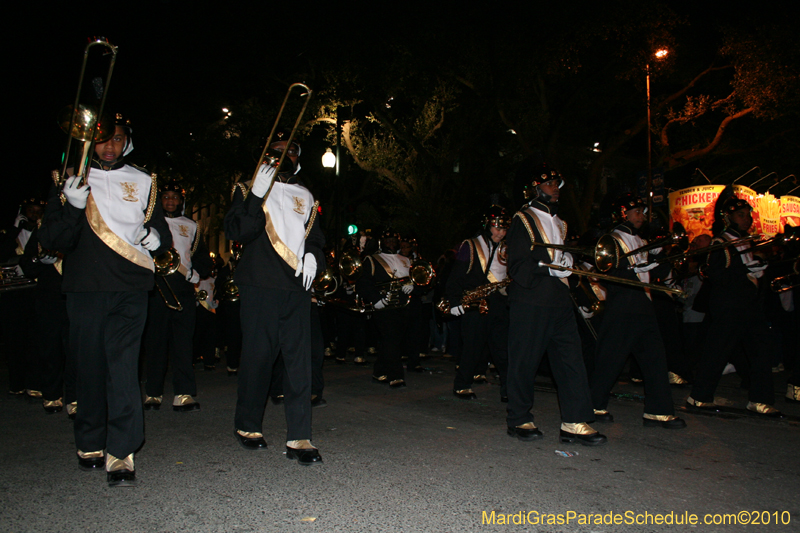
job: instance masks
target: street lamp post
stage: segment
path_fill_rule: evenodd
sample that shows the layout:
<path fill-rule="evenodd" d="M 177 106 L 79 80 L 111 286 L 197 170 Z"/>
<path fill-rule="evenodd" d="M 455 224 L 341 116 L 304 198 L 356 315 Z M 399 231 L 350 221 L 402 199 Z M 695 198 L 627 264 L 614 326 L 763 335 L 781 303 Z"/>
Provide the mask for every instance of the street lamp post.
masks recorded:
<path fill-rule="evenodd" d="M 653 209 L 653 192 L 652 169 L 651 114 L 650 72 L 649 61 L 646 65 L 646 85 L 647 107 L 647 167 L 648 171 L 647 178 L 647 199 L 648 223 L 652 223 Z M 662 59 L 668 55 L 668 50 L 664 49 L 660 49 L 654 53 L 656 59 Z"/>

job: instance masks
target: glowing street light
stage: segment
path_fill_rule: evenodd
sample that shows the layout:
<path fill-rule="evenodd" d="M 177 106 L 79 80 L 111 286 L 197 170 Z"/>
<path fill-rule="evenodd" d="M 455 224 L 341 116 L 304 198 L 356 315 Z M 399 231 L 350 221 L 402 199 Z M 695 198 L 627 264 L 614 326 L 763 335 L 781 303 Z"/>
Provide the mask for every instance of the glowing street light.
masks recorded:
<path fill-rule="evenodd" d="M 648 165 L 647 188 L 647 199 L 648 223 L 652 223 L 652 207 L 653 193 L 652 170 L 651 128 L 651 107 L 650 84 L 650 68 L 649 61 L 646 65 L 646 81 L 647 103 L 647 157 Z M 654 57 L 658 60 L 664 59 L 668 54 L 668 49 L 659 49 L 654 53 Z"/>
<path fill-rule="evenodd" d="M 322 163 L 323 167 L 328 168 L 335 168 L 337 159 L 335 154 L 333 153 L 331 148 L 327 148 L 325 153 L 322 157 Z"/>

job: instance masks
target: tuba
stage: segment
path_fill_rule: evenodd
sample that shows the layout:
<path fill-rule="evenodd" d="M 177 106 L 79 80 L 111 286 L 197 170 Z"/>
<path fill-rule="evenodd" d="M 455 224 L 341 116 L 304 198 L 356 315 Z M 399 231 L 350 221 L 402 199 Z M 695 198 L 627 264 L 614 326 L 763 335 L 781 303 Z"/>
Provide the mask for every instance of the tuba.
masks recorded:
<path fill-rule="evenodd" d="M 362 272 L 363 267 L 359 251 L 355 248 L 351 248 L 342 253 L 338 266 L 341 277 L 346 281 L 352 282 L 359 278 Z"/>
<path fill-rule="evenodd" d="M 235 302 L 239 300 L 239 291 L 238 287 L 235 283 L 233 276 L 243 251 L 243 244 L 234 241 L 231 245 L 231 257 L 229 263 L 231 266 L 229 276 L 223 284 L 221 290 L 223 300 L 228 301 Z"/>

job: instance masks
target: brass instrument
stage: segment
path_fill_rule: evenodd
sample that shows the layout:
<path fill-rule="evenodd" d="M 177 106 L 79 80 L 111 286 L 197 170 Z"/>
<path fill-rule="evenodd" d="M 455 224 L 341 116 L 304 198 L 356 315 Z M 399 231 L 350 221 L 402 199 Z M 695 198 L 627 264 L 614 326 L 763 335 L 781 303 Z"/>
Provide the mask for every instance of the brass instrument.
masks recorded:
<path fill-rule="evenodd" d="M 626 253 L 622 253 L 618 242 L 611 234 L 605 234 L 599 239 L 595 249 L 596 267 L 602 272 L 607 272 L 613 268 L 619 268 L 624 260 L 643 252 L 670 245 L 676 245 L 684 255 L 689 249 L 689 242 L 685 230 L 681 224 L 675 223 L 673 226 L 673 232 L 663 238 L 636 249 L 630 251 Z"/>
<path fill-rule="evenodd" d="M 4 266 L 0 268 L 0 292 L 30 288 L 34 288 L 36 285 L 36 281 L 32 279 L 20 275 L 15 266 Z"/>
<path fill-rule="evenodd" d="M 338 263 L 340 276 L 347 282 L 352 282 L 359 278 L 362 272 L 363 267 L 360 255 L 357 249 L 352 248 L 342 253 Z"/>
<path fill-rule="evenodd" d="M 206 290 L 202 289 L 195 292 L 195 297 L 197 301 L 198 302 L 202 302 L 208 299 L 208 293 Z"/>
<path fill-rule="evenodd" d="M 488 314 L 489 308 L 487 299 L 489 295 L 511 283 L 511 278 L 507 278 L 503 280 L 483 285 L 471 290 L 465 291 L 462 296 L 460 305 L 466 310 L 478 309 L 480 314 Z M 446 298 L 442 298 L 436 305 L 436 309 L 441 313 L 445 315 L 450 314 L 451 304 Z"/>
<path fill-rule="evenodd" d="M 281 172 L 288 172 L 294 170 L 290 160 L 284 163 L 288 152 L 306 109 L 313 91 L 306 85 L 302 83 L 294 83 L 288 89 L 258 162 L 255 170 L 253 174 L 251 184 L 255 181 L 257 175 L 260 168 L 263 163 L 276 168 L 276 173 Z M 296 88 L 305 89 L 306 92 L 300 96 L 305 96 L 305 101 L 296 119 L 293 127 L 286 142 L 286 149 L 279 153 L 270 149 L 270 145 L 278 140 L 273 141 L 273 137 L 275 133 L 289 98 L 292 92 Z M 267 200 L 275 181 L 273 180 L 262 201 L 262 204 Z"/>
<path fill-rule="evenodd" d="M 105 141 L 111 138 L 115 132 L 114 120 L 109 116 L 104 114 L 104 107 L 113 70 L 116 59 L 117 47 L 112 45 L 104 37 L 98 37 L 86 46 L 74 104 L 65 108 L 59 113 L 58 122 L 62 130 L 69 135 L 64 153 L 64 160 L 59 179 L 60 184 L 67 178 L 67 169 L 72 165 L 74 175 L 80 177 L 80 187 L 85 184 L 90 162 L 93 155 L 95 143 Z M 106 48 L 106 54 L 112 54 L 104 84 L 100 82 L 95 85 L 99 106 L 80 104 L 81 95 L 90 49 L 95 46 L 101 46 Z M 73 138 L 84 143 L 78 148 L 77 158 L 73 161 L 69 156 Z"/>
<path fill-rule="evenodd" d="M 234 280 L 234 273 L 243 252 L 243 244 L 234 241 L 231 245 L 231 257 L 229 261 L 230 268 L 230 272 L 228 277 L 223 284 L 221 290 L 223 300 L 234 302 L 239 300 L 239 290 Z"/>
<path fill-rule="evenodd" d="M 681 297 L 685 297 L 685 292 L 679 289 L 675 289 L 660 285 L 634 281 L 610 275 L 593 272 L 588 272 L 583 270 L 565 267 L 563 266 L 545 263 L 544 261 L 540 261 L 538 266 L 563 271 L 567 271 L 577 275 L 606 280 L 622 284 L 644 288 L 671 293 Z"/>
<path fill-rule="evenodd" d="M 396 278 L 380 284 L 375 284 L 381 295 L 381 299 L 386 300 L 386 305 L 383 309 L 396 309 L 404 307 L 409 304 L 410 298 L 403 298 L 402 288 L 412 284 L 421 288 L 427 288 L 433 285 L 436 275 L 430 263 L 421 259 L 412 263 L 409 269 L 409 276 L 400 278 Z"/>
<path fill-rule="evenodd" d="M 326 297 L 335 293 L 339 286 L 339 280 L 331 268 L 328 268 L 319 275 L 312 283 L 312 288 L 318 297 Z"/>
<path fill-rule="evenodd" d="M 177 296 L 165 277 L 177 272 L 181 262 L 180 254 L 173 248 L 170 249 L 154 258 L 156 274 L 164 277 L 164 281 L 170 293 L 172 298 L 176 303 L 172 305 L 156 281 L 156 287 L 166 306 L 170 309 L 181 312 L 183 308 Z"/>

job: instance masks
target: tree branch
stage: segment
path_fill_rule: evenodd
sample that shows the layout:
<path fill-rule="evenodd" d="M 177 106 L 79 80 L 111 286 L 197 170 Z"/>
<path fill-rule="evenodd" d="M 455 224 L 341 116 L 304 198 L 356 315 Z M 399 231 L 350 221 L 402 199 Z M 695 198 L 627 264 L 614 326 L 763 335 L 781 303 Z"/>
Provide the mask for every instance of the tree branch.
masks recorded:
<path fill-rule="evenodd" d="M 698 150 L 690 149 L 681 151 L 666 157 L 666 161 L 670 169 L 683 163 L 706 155 L 713 151 L 720 143 L 727 127 L 733 121 L 743 117 L 753 112 L 754 108 L 750 107 L 729 116 L 722 120 L 713 139 L 703 148 Z"/>

